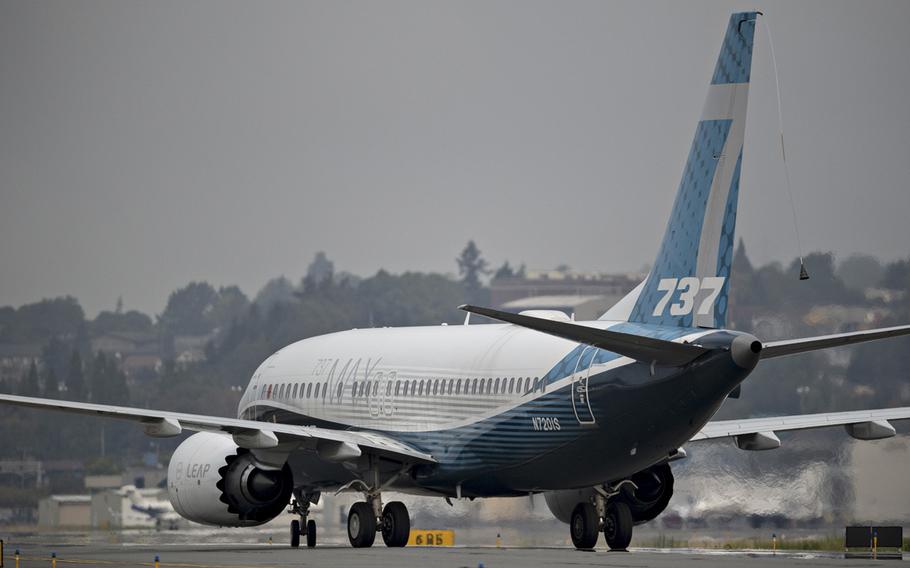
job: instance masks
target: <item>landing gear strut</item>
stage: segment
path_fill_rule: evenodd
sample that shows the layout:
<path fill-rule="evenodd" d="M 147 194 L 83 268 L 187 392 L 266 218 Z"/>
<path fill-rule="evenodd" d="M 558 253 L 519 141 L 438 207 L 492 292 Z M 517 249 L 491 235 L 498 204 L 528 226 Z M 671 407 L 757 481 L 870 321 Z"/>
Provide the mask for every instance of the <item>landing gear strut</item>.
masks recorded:
<path fill-rule="evenodd" d="M 590 502 L 584 502 L 578 503 L 573 511 L 570 521 L 570 532 L 573 543 L 577 549 L 586 550 L 592 550 L 596 545 L 600 530 L 604 532 L 605 540 L 612 551 L 625 551 L 631 541 L 633 529 L 633 519 L 629 506 L 621 500 L 610 499 L 619 493 L 618 488 L 608 491 L 598 491 Z"/>
<path fill-rule="evenodd" d="M 349 511 L 348 520 L 348 535 L 351 545 L 356 548 L 371 547 L 375 539 L 376 532 L 381 532 L 383 540 L 387 547 L 405 547 L 409 538 L 410 528 L 409 514 L 406 507 L 402 502 L 394 501 L 383 506 L 381 498 L 381 489 L 385 486 L 379 484 L 379 472 L 376 464 L 372 464 L 373 485 L 369 486 L 363 480 L 356 480 L 345 486 L 342 490 L 355 485 L 359 486 L 365 495 L 365 501 L 354 503 Z M 385 483 L 389 485 L 395 477 Z"/>
<path fill-rule="evenodd" d="M 382 509 L 380 493 L 372 493 L 367 495 L 367 501 L 358 502 L 353 504 L 348 514 L 348 534 L 351 545 L 356 548 L 369 547 L 374 543 L 376 532 L 381 532 L 383 540 L 387 547 L 404 547 L 407 543 L 410 531 L 410 525 L 409 514 L 405 505 L 401 502 L 395 501 L 389 503 Z"/>
<path fill-rule="evenodd" d="M 304 494 L 305 493 L 295 491 L 295 497 L 292 501 L 291 506 L 288 512 L 292 514 L 296 514 L 301 518 L 292 521 L 290 525 L 290 544 L 293 549 L 299 547 L 301 534 L 305 534 L 307 547 L 312 548 L 316 546 L 316 524 L 314 520 L 308 518 L 309 508 L 311 504 L 319 503 L 320 493 Z"/>

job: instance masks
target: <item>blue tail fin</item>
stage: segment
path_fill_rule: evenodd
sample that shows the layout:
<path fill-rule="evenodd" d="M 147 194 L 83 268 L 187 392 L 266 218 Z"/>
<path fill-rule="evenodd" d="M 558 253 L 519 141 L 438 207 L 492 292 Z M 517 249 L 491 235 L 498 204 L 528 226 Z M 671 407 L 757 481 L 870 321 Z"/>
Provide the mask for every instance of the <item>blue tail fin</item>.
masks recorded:
<path fill-rule="evenodd" d="M 729 22 L 700 120 L 698 124 L 662 244 L 652 269 L 631 310 L 627 321 L 686 327 L 723 327 L 726 319 L 727 301 L 740 177 L 740 170 L 750 75 L 756 12 L 733 13 Z"/>

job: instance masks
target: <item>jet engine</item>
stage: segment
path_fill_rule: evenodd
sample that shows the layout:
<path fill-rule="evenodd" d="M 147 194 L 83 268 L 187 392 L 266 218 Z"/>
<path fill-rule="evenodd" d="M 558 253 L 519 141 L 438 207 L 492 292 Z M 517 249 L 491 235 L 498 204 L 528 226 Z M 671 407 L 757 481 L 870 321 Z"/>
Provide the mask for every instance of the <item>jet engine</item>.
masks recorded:
<path fill-rule="evenodd" d="M 260 525 L 276 517 L 289 502 L 293 487 L 293 476 L 287 463 L 280 470 L 263 466 L 249 450 L 237 446 L 229 436 L 211 433 L 197 433 L 182 442 L 172 456 L 168 470 L 168 493 L 175 510 L 183 517 L 196 522 L 210 525 L 239 527 Z"/>
<path fill-rule="evenodd" d="M 611 498 L 628 503 L 635 524 L 645 523 L 655 518 L 666 508 L 673 493 L 674 478 L 669 464 L 664 463 L 650 467 L 635 474 L 629 479 L 637 486 L 637 490 L 627 483 L 621 485 L 620 493 Z M 592 501 L 595 494 L 594 488 L 579 489 L 545 492 L 545 499 L 548 507 L 555 517 L 562 522 L 569 523 L 574 509 L 578 503 Z"/>
<path fill-rule="evenodd" d="M 637 489 L 628 484 L 623 485 L 621 492 L 616 498 L 628 503 L 635 525 L 642 524 L 652 520 L 665 510 L 673 494 L 674 478 L 669 463 L 664 463 L 652 466 L 633 475 L 631 479 Z"/>

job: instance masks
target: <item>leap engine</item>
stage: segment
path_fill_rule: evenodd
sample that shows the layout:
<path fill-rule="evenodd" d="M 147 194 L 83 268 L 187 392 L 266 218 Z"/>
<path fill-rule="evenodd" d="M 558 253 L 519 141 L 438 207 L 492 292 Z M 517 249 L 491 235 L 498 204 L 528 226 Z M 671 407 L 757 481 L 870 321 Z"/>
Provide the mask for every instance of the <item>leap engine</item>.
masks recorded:
<path fill-rule="evenodd" d="M 293 476 L 287 463 L 280 469 L 265 467 L 248 450 L 238 447 L 229 436 L 210 433 L 196 433 L 180 444 L 170 460 L 168 471 L 168 493 L 175 510 L 183 517 L 202 524 L 239 527 L 260 525 L 276 517 L 289 502 L 293 487 Z"/>
<path fill-rule="evenodd" d="M 634 525 L 642 524 L 654 519 L 666 508 L 673 493 L 674 478 L 669 464 L 663 463 L 638 472 L 628 479 L 635 484 L 621 483 L 619 493 L 609 498 L 611 502 L 623 502 L 628 506 Z M 571 523 L 573 512 L 578 504 L 594 502 L 597 492 L 594 488 L 547 492 L 545 496 L 548 507 L 556 518 L 566 523 Z"/>

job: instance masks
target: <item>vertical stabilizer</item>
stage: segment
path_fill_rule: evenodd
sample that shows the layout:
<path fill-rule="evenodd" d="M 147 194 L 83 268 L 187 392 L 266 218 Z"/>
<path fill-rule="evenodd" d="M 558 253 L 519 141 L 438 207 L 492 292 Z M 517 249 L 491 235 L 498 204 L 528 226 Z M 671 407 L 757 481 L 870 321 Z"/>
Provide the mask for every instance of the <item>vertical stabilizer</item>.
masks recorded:
<path fill-rule="evenodd" d="M 728 286 L 732 259 L 743 142 L 754 35 L 757 12 L 744 12 L 731 15 L 700 119 L 698 124 L 662 243 L 650 274 L 640 289 L 627 321 L 686 327 L 723 327 L 726 319 Z"/>

